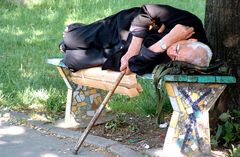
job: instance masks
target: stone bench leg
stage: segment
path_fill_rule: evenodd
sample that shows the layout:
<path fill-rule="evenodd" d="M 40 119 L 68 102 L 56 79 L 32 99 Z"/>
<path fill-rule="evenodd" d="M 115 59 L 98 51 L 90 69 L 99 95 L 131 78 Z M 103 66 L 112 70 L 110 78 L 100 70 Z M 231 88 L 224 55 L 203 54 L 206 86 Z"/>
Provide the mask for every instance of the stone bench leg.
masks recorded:
<path fill-rule="evenodd" d="M 61 75 L 68 89 L 66 106 L 65 115 L 65 127 L 86 127 L 94 115 L 96 110 L 98 109 L 98 107 L 102 102 L 106 94 L 106 91 L 76 84 L 72 81 L 71 80 L 71 71 L 66 68 L 58 67 L 57 67 L 59 72 Z M 97 124 L 105 122 L 111 120 L 111 116 L 107 116 L 105 111 L 103 112 L 96 123 Z"/>
<path fill-rule="evenodd" d="M 209 120 L 209 112 L 210 108 L 214 105 L 217 99 L 223 91 L 227 85 L 221 84 L 209 84 L 176 82 L 166 82 L 165 86 L 173 109 L 173 112 L 170 123 L 165 140 L 163 149 L 165 156 L 187 156 L 210 155 L 211 153 L 210 137 Z"/>

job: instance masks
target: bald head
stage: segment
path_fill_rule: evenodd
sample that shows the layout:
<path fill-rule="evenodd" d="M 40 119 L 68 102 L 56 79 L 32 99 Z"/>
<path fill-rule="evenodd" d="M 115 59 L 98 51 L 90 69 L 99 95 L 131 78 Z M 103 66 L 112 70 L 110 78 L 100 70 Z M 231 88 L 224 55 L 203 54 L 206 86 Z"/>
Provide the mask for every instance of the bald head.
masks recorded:
<path fill-rule="evenodd" d="M 192 49 L 192 52 L 189 58 L 186 58 L 186 62 L 188 62 L 195 65 L 202 66 L 209 66 L 210 61 L 212 57 L 212 52 L 210 48 L 206 45 L 200 42 L 191 42 L 193 43 L 189 43 L 188 46 L 189 47 Z"/>
<path fill-rule="evenodd" d="M 206 45 L 202 43 L 195 40 L 182 40 L 184 41 L 180 41 L 170 46 L 167 51 L 168 56 L 173 60 L 175 60 L 187 62 L 195 65 L 202 66 L 209 66 L 210 61 L 212 57 L 212 52 L 210 48 Z"/>

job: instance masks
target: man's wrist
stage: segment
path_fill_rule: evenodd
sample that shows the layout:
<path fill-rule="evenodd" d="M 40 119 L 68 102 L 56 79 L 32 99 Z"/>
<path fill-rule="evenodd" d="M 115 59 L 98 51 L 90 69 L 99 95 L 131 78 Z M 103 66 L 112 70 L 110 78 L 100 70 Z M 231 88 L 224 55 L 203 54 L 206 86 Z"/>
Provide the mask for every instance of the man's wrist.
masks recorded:
<path fill-rule="evenodd" d="M 167 50 L 171 45 L 175 43 L 172 36 L 168 33 L 168 34 L 165 35 L 159 42 L 159 43 L 162 42 L 162 44 L 166 44 L 162 47 L 165 48 L 165 46 Z"/>
<path fill-rule="evenodd" d="M 171 45 L 169 41 L 168 37 L 164 36 L 161 40 L 157 41 L 155 44 L 151 45 L 148 49 L 156 53 L 162 53 L 166 52 L 166 51 Z"/>
<path fill-rule="evenodd" d="M 161 40 L 160 38 L 159 43 L 159 44 L 162 50 L 165 50 L 163 51 L 167 50 L 168 46 L 167 45 L 162 38 Z"/>

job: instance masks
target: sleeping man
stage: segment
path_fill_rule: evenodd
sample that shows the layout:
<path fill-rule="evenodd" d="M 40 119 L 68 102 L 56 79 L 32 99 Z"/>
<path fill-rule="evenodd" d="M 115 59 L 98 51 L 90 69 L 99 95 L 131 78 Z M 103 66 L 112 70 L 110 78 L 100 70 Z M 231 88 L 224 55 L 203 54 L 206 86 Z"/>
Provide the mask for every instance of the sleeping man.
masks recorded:
<path fill-rule="evenodd" d="M 212 56 L 212 53 L 201 21 L 198 17 L 187 11 L 175 8 L 167 5 L 155 4 L 149 4 L 120 11 L 120 12 L 97 21 L 90 24 L 73 23 L 66 27 L 63 40 L 59 46 L 61 51 L 64 52 L 64 57 L 63 62 L 73 71 L 86 68 L 98 66 L 102 66 L 102 69 L 109 69 L 117 71 L 126 70 L 128 75 L 131 71 L 140 75 L 147 73 L 151 73 L 156 65 L 174 60 L 183 61 L 200 66 L 208 66 Z"/>

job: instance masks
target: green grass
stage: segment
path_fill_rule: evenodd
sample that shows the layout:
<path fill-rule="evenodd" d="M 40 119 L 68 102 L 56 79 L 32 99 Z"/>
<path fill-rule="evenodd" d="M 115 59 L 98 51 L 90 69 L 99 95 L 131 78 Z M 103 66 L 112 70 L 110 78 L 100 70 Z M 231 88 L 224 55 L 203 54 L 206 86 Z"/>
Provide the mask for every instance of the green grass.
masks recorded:
<path fill-rule="evenodd" d="M 112 14 L 122 9 L 129 8 L 135 6 L 140 6 L 146 3 L 159 3 L 172 5 L 187 10 L 196 14 L 203 20 L 204 18 L 205 0 L 155 0 L 146 0 L 128 1 L 128 3 L 124 0 L 66 0 L 0 0 L 0 44 L 0 106 L 8 106 L 12 108 L 23 109 L 35 106 L 41 106 L 49 111 L 56 112 L 63 111 L 66 99 L 66 86 L 53 66 L 46 64 L 47 58 L 60 57 L 63 55 L 58 51 L 58 44 L 61 40 L 64 27 L 72 22 L 90 23 L 96 20 Z M 150 114 L 154 112 L 155 104 L 154 95 L 150 83 L 143 81 L 144 91 L 139 98 L 128 99 L 122 96 L 115 96 L 111 102 L 113 109 L 118 111 Z"/>

